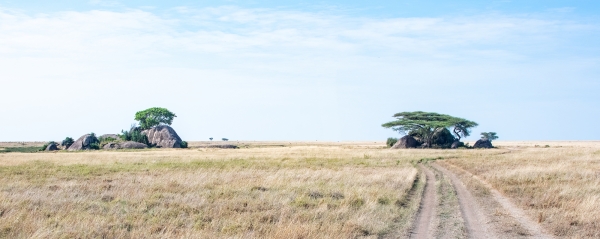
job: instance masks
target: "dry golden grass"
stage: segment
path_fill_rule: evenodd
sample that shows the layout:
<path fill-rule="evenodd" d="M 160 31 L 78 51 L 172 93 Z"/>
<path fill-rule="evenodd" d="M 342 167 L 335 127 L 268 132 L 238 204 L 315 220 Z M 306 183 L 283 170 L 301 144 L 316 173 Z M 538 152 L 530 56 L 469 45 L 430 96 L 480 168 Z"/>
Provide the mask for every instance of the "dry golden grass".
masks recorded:
<path fill-rule="evenodd" d="M 146 238 L 151 237 L 224 238 L 342 238 L 387 236 L 406 233 L 419 203 L 409 203 L 407 197 L 419 172 L 412 166 L 421 156 L 430 154 L 424 151 L 393 151 L 381 148 L 381 143 L 375 146 L 327 144 L 318 146 L 254 147 L 233 150 L 215 149 L 120 151 L 37 153 L 0 153 L 0 237 L 16 238 L 31 237 L 37 238 L 122 237 Z"/>
<path fill-rule="evenodd" d="M 491 150 L 477 150 L 462 157 L 450 159 L 446 162 L 464 169 L 483 179 L 504 194 L 509 197 L 520 207 L 526 210 L 530 217 L 538 221 L 550 232 L 558 237 L 577 238 L 600 238 L 600 181 L 600 142 L 555 142 L 503 142 L 494 143 L 502 148 Z"/>
<path fill-rule="evenodd" d="M 131 237 L 140 238 L 175 237 L 192 238 L 312 238 L 403 237 L 410 227 L 419 202 L 423 179 L 413 165 L 421 159 L 443 159 L 480 177 L 510 198 L 552 233 L 560 237 L 581 238 L 600 237 L 600 142 L 494 142 L 500 149 L 482 150 L 387 150 L 382 142 L 338 143 L 316 142 L 190 142 L 191 146 L 232 143 L 242 145 L 242 149 L 155 149 L 136 151 L 61 152 L 55 153 L 0 153 L 0 237 L 15 238 Z"/>

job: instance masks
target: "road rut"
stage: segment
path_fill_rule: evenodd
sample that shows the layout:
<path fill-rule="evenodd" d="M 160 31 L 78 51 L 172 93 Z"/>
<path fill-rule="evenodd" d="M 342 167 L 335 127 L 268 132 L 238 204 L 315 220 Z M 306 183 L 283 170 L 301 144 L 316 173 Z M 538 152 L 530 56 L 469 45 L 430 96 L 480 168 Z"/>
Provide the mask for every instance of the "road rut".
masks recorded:
<path fill-rule="evenodd" d="M 529 219 L 521 209 L 512 204 L 510 200 L 502 195 L 483 180 L 457 167 L 443 162 L 435 162 L 419 164 L 419 168 L 423 171 L 426 178 L 426 182 L 418 213 L 416 217 L 409 238 L 531 238 L 554 238 L 545 232 L 540 225 Z M 483 197 L 478 193 L 476 198 L 456 174 L 446 168 L 451 167 L 455 170 L 460 170 L 461 177 L 471 179 L 469 186 L 482 185 L 491 192 Z M 493 210 L 497 211 L 503 209 L 506 213 L 501 216 L 494 214 Z"/>

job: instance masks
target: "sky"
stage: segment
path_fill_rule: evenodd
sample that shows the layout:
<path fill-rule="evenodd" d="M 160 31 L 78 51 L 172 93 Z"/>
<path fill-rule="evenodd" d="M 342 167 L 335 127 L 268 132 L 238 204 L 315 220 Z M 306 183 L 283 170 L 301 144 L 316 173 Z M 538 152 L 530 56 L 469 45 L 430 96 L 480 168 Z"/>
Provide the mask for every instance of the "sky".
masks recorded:
<path fill-rule="evenodd" d="M 401 135 L 380 125 L 393 120 L 392 114 L 405 111 L 437 112 L 471 120 L 480 123 L 466 140 L 476 140 L 481 132 L 497 132 L 500 140 L 600 140 L 596 124 L 600 119 L 600 1 L 525 0 L 521 1 L 425 1 L 408 0 L 388 1 L 118 1 L 99 0 L 83 1 L 0 1 L 0 141 L 56 141 L 93 132 L 99 135 L 127 130 L 134 121 L 135 112 L 152 107 L 165 107 L 177 115 L 172 126 L 184 140 L 191 141 L 226 138 L 233 140 L 313 140 L 324 141 L 383 140 Z"/>

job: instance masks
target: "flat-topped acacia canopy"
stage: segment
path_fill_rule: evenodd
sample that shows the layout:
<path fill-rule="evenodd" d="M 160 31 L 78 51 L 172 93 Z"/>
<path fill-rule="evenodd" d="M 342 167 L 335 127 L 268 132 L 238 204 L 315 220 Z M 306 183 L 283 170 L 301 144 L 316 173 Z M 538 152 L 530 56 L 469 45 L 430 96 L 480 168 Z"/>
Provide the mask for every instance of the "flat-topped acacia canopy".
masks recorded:
<path fill-rule="evenodd" d="M 443 129 L 452 127 L 459 140 L 461 137 L 469 136 L 470 128 L 475 127 L 479 124 L 462 118 L 454 117 L 449 115 L 432 112 L 415 111 L 413 112 L 401 112 L 393 115 L 397 120 L 382 124 L 382 127 L 391 128 L 404 134 L 408 134 L 410 132 L 417 132 L 421 134 L 430 147 L 433 135 L 437 132 Z"/>

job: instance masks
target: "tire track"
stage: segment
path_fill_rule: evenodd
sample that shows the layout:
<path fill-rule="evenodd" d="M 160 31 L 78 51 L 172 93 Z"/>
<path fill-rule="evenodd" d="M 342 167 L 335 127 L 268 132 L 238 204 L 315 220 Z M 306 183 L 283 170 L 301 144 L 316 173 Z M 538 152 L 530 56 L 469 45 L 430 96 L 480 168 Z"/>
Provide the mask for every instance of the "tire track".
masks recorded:
<path fill-rule="evenodd" d="M 419 168 L 425 173 L 426 178 L 426 182 L 420 206 L 415 222 L 409 238 L 420 239 L 433 238 L 435 231 L 432 227 L 432 222 L 435 220 L 436 199 L 435 174 L 429 169 L 421 164 L 419 164 Z"/>
<path fill-rule="evenodd" d="M 467 171 L 455 166 L 451 164 L 447 164 L 458 169 L 464 172 L 470 176 L 484 186 L 490 191 L 492 195 L 494 200 L 498 202 L 517 222 L 531 234 L 531 238 L 536 238 L 545 239 L 554 238 L 549 234 L 545 233 L 539 224 L 527 217 L 524 211 L 516 206 L 507 198 L 503 196 L 500 192 L 495 189 L 489 184 L 480 178 L 472 174 Z M 437 166 L 441 167 L 438 163 Z"/>
<path fill-rule="evenodd" d="M 469 238 L 498 238 L 498 236 L 491 230 L 487 224 L 488 220 L 474 198 L 467 189 L 455 175 L 434 162 L 431 165 L 449 178 L 456 191 L 458 198 L 461 212 Z"/>

